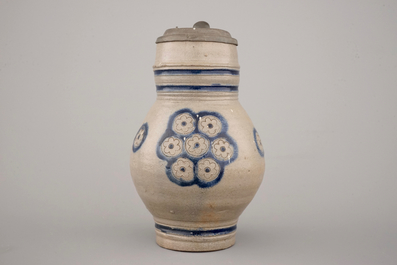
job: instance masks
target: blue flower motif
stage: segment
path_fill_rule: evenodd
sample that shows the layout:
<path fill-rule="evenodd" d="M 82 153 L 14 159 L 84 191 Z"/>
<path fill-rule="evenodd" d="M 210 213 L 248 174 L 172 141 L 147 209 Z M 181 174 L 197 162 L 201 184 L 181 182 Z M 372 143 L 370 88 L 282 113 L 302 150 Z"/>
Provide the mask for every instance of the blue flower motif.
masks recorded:
<path fill-rule="evenodd" d="M 157 149 L 157 156 L 168 163 L 165 167 L 165 172 L 170 181 L 182 187 L 187 186 L 197 185 L 201 188 L 209 188 L 217 184 L 222 179 L 224 172 L 224 168 L 235 160 L 238 156 L 238 150 L 237 145 L 233 139 L 227 134 L 228 126 L 227 122 L 220 113 L 215 112 L 203 111 L 196 113 L 189 109 L 180 109 L 170 116 L 166 130 L 158 142 Z"/>
<path fill-rule="evenodd" d="M 140 128 L 137 133 L 134 139 L 132 149 L 134 153 L 138 151 L 145 141 L 148 134 L 148 124 L 146 123 L 144 123 Z"/>
<path fill-rule="evenodd" d="M 256 146 L 260 155 L 263 157 L 264 157 L 264 149 L 262 143 L 262 142 L 258 133 L 256 129 L 254 128 L 253 132 L 254 136 L 254 141 L 255 139 Z"/>

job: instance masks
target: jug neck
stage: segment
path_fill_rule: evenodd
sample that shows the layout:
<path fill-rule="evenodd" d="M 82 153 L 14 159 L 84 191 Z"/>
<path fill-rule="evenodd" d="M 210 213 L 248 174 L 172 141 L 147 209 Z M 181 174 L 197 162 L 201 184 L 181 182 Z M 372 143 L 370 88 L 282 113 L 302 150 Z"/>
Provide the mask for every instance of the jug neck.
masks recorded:
<path fill-rule="evenodd" d="M 157 44 L 155 65 L 153 66 L 156 86 L 158 92 L 228 92 L 237 93 L 239 82 L 239 68 L 236 45 L 212 42 L 166 42 Z"/>

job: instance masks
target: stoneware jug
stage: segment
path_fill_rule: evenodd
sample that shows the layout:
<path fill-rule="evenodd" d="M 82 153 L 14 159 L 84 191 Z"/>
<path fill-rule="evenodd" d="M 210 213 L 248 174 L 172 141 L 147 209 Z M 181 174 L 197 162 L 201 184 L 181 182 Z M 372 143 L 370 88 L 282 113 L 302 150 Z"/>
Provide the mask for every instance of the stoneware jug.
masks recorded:
<path fill-rule="evenodd" d="M 130 163 L 131 174 L 137 191 L 147 208 L 154 217 L 157 244 L 168 249 L 183 251 L 210 251 L 228 248 L 234 244 L 238 218 L 253 198 L 261 183 L 265 167 L 263 146 L 256 130 L 247 114 L 238 101 L 239 67 L 237 55 L 237 41 L 227 31 L 210 28 L 208 23 L 202 21 L 197 23 L 191 28 L 175 28 L 166 30 L 163 36 L 158 38 L 154 71 L 157 94 L 157 99 L 144 120 L 133 141 Z"/>

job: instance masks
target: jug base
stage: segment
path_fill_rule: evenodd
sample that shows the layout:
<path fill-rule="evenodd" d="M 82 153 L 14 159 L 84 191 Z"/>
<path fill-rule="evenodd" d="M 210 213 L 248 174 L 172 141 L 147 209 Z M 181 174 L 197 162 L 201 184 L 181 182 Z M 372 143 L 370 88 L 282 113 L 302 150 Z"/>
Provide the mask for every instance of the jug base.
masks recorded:
<path fill-rule="evenodd" d="M 206 230 L 188 230 L 164 226 L 156 223 L 156 242 L 159 246 L 167 249 L 179 251 L 196 252 L 214 251 L 229 248 L 235 244 L 236 226 L 225 228 Z"/>

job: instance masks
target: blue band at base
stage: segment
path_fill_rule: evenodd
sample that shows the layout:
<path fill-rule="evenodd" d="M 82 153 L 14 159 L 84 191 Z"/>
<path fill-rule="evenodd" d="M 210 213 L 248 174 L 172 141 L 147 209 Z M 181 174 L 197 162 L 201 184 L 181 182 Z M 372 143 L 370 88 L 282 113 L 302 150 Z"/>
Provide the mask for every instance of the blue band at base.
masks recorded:
<path fill-rule="evenodd" d="M 239 70 L 227 69 L 167 69 L 165 70 L 154 70 L 154 74 L 157 75 L 239 75 Z"/>
<path fill-rule="evenodd" d="M 238 90 L 238 86 L 226 86 L 222 85 L 202 86 L 183 86 L 171 85 L 168 85 L 164 86 L 156 86 L 158 92 L 159 91 L 203 91 L 232 92 L 237 92 Z"/>
<path fill-rule="evenodd" d="M 187 230 L 179 228 L 174 228 L 162 225 L 155 223 L 155 228 L 159 229 L 162 232 L 168 234 L 173 234 L 183 236 L 200 236 L 204 237 L 211 236 L 216 236 L 228 234 L 236 230 L 237 229 L 237 225 L 231 226 L 232 227 L 223 228 L 208 230 Z"/>

